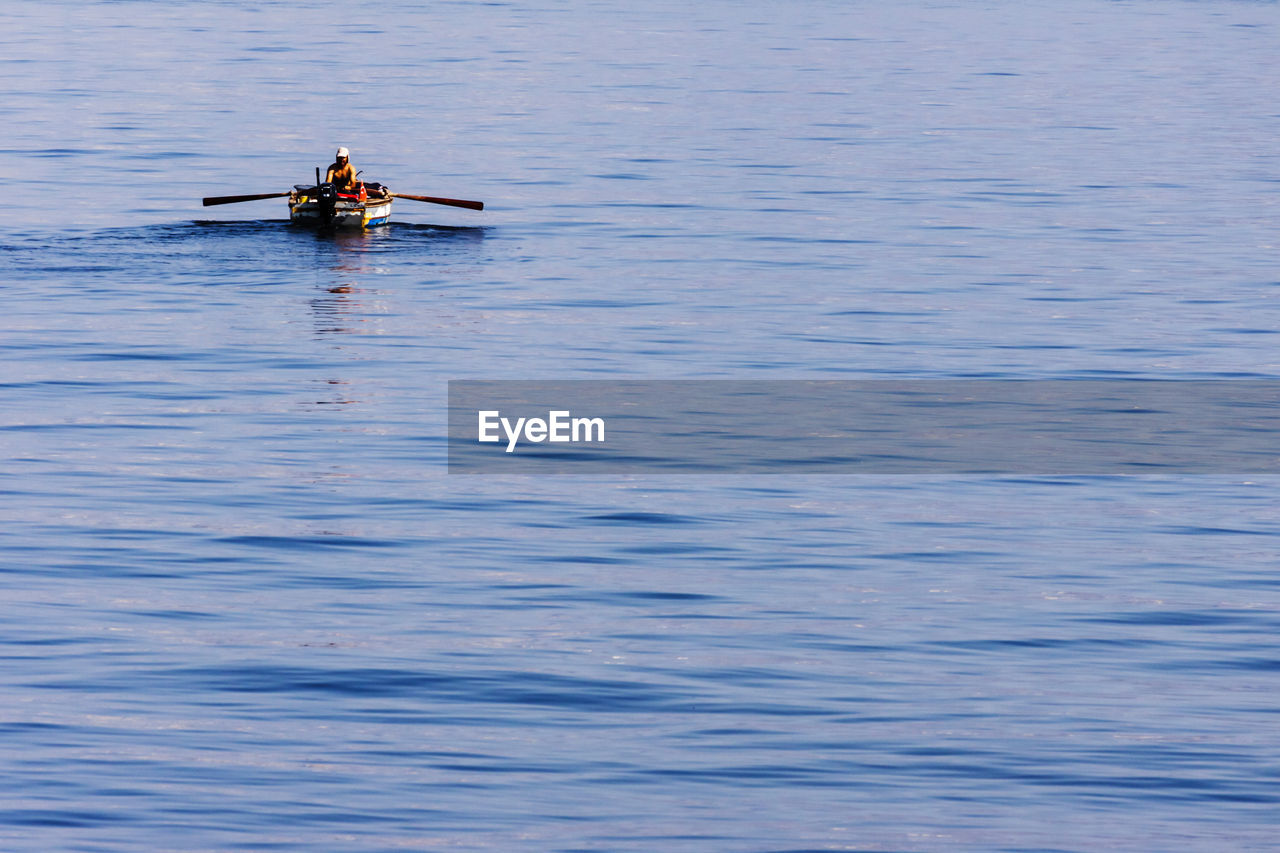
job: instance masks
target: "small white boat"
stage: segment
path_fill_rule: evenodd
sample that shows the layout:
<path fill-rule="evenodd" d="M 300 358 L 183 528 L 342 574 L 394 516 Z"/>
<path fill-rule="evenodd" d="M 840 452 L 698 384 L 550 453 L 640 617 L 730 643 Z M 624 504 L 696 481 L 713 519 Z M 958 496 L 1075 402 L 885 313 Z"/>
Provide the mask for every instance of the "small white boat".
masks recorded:
<path fill-rule="evenodd" d="M 382 184 L 361 182 L 356 193 L 341 193 L 330 183 L 309 186 L 297 184 L 289 195 L 290 220 L 295 223 L 330 228 L 368 228 L 388 224 L 393 196 Z"/>
<path fill-rule="evenodd" d="M 291 191 L 228 196 L 205 197 L 201 200 L 204 207 L 284 197 L 288 196 L 291 222 L 326 228 L 368 228 L 389 224 L 391 203 L 395 197 L 422 202 L 482 211 L 485 203 L 478 201 L 396 193 L 379 183 L 369 182 L 356 182 L 354 193 L 340 193 L 332 183 L 320 182 L 317 168 L 317 183 L 313 185 L 295 185 Z"/>

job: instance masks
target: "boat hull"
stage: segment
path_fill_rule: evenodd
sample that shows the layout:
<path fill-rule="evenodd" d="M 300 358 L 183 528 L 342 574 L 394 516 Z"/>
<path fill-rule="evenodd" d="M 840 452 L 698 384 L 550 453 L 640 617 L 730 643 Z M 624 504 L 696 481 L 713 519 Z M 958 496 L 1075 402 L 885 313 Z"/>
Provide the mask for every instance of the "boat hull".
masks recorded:
<path fill-rule="evenodd" d="M 389 224 L 392 200 L 390 196 L 379 198 L 368 198 L 362 201 L 355 197 L 338 195 L 331 217 L 326 217 L 324 209 L 314 195 L 314 187 L 296 187 L 289 200 L 291 222 L 311 226 L 346 229 L 361 229 Z"/>

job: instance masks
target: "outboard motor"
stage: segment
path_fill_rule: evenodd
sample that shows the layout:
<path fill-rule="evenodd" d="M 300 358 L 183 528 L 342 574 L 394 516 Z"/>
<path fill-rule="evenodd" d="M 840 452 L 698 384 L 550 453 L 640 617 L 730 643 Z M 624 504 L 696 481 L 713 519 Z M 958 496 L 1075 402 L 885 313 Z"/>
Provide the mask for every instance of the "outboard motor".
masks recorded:
<path fill-rule="evenodd" d="M 318 185 L 317 202 L 321 216 L 325 224 L 331 224 L 335 215 L 337 199 L 337 191 L 333 183 L 322 183 Z"/>

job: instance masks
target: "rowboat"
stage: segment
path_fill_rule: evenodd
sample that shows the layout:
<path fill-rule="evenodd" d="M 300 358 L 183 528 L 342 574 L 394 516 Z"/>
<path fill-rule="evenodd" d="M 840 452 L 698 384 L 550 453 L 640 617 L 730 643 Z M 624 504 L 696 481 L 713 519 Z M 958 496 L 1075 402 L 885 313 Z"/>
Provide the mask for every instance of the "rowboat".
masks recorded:
<path fill-rule="evenodd" d="M 389 224 L 392 200 L 398 198 L 481 211 L 484 207 L 484 202 L 400 193 L 394 193 L 382 184 L 371 182 L 355 182 L 355 192 L 340 193 L 332 182 L 320 182 L 318 168 L 315 185 L 295 185 L 291 191 L 208 197 L 201 199 L 204 206 L 221 205 L 284 197 L 288 196 L 291 222 L 325 228 L 368 228 Z"/>
<path fill-rule="evenodd" d="M 290 220 L 295 223 L 330 228 L 368 228 L 388 224 L 393 197 L 382 184 L 362 182 L 355 193 L 338 192 L 332 183 L 323 183 L 311 186 L 295 185 L 289 196 Z"/>

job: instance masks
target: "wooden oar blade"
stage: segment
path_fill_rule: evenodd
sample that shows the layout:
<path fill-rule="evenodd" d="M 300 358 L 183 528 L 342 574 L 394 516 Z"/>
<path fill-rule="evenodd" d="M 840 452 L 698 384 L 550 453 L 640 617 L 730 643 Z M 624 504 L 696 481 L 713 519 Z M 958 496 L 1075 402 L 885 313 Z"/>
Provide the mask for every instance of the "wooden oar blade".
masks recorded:
<path fill-rule="evenodd" d="M 202 199 L 203 206 L 209 206 L 283 197 L 290 195 L 290 192 L 277 192 L 271 193 L 229 196 L 219 197 L 206 197 Z"/>
<path fill-rule="evenodd" d="M 466 200 L 434 197 L 423 196 L 397 193 L 390 193 L 394 198 L 401 198 L 423 202 L 457 207 L 475 210 L 484 210 L 484 202 Z"/>

